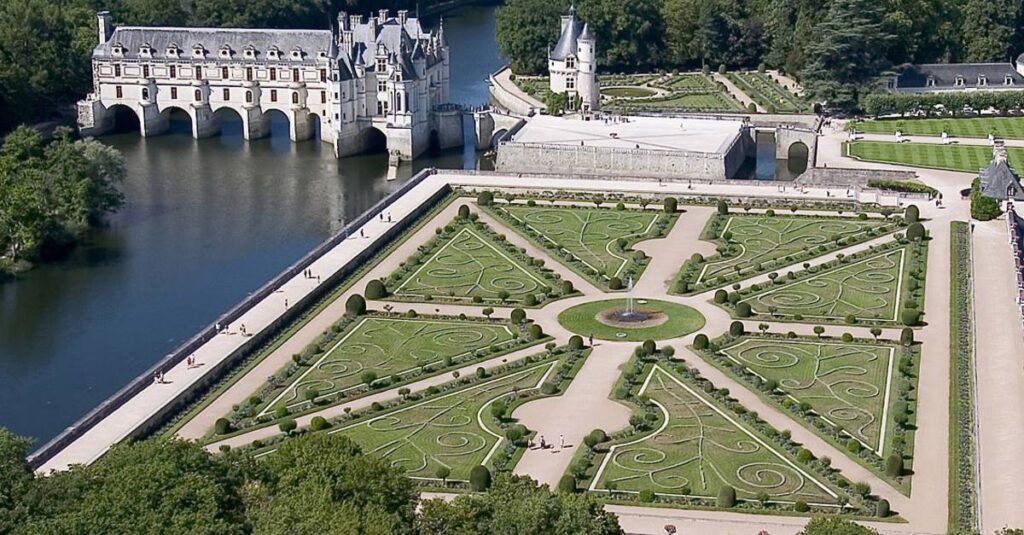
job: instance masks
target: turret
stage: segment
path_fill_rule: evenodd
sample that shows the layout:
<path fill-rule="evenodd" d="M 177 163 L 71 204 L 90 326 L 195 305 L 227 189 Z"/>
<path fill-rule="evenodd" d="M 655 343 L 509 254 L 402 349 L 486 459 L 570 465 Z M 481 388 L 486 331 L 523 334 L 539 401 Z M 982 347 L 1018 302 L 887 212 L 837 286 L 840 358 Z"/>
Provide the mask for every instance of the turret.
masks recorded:
<path fill-rule="evenodd" d="M 97 13 L 98 27 L 98 40 L 99 44 L 106 43 L 111 38 L 113 31 L 113 27 L 109 11 L 101 11 Z"/>
<path fill-rule="evenodd" d="M 600 101 L 600 91 L 596 74 L 596 40 L 589 25 L 585 23 L 577 41 L 578 70 L 577 83 L 577 92 L 581 98 L 583 108 L 588 108 L 593 111 L 599 109 Z"/>

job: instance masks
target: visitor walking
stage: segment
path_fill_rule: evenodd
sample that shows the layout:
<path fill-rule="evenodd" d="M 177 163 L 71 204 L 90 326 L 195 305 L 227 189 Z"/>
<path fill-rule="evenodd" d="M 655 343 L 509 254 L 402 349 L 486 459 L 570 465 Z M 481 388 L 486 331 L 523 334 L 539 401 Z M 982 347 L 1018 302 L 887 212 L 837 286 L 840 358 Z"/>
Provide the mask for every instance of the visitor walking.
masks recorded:
<path fill-rule="evenodd" d="M 284 301 L 284 306 L 285 310 L 287 310 L 289 306 L 287 297 Z"/>
<path fill-rule="evenodd" d="M 565 448 L 565 446 L 564 435 L 560 435 L 559 438 L 559 450 L 561 450 Z"/>
<path fill-rule="evenodd" d="M 588 345 L 591 347 L 593 347 L 593 334 L 590 334 L 588 338 Z"/>
<path fill-rule="evenodd" d="M 546 449 L 547 445 L 543 435 L 542 434 L 539 438 L 539 442 L 541 450 L 542 449 Z"/>

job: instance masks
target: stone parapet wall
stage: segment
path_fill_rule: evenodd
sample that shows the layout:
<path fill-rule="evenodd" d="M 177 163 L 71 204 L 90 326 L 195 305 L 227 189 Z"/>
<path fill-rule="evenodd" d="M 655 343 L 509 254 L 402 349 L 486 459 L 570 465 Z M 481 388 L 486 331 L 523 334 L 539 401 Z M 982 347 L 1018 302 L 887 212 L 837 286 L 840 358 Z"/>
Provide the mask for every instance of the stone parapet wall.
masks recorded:
<path fill-rule="evenodd" d="M 727 158 L 731 164 L 738 158 L 742 161 L 743 155 L 734 156 L 732 149 L 729 154 L 682 151 L 670 151 L 643 149 L 616 149 L 604 147 L 574 146 L 533 143 L 504 142 L 498 146 L 496 165 L 496 171 L 508 173 L 568 173 L 576 175 L 655 178 L 672 179 L 722 180 L 727 177 Z"/>
<path fill-rule="evenodd" d="M 843 186 L 866 186 L 868 181 L 872 179 L 892 180 L 901 181 L 917 179 L 917 173 L 912 171 L 884 170 L 841 168 L 816 168 L 810 168 L 796 179 L 799 184 L 809 184 Z"/>

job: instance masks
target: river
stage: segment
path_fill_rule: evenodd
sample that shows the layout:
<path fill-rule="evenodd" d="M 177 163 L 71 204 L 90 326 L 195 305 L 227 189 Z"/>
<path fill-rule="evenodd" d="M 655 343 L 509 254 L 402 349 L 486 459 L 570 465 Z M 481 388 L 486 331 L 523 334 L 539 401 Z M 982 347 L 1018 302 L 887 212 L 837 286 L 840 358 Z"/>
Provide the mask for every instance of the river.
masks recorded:
<path fill-rule="evenodd" d="M 128 172 L 123 188 L 128 203 L 105 227 L 92 233 L 67 261 L 42 266 L 14 282 L 0 283 L 0 425 L 44 443 L 247 295 L 332 234 L 344 219 L 351 220 L 424 166 L 471 168 L 478 162 L 471 148 L 402 166 L 398 180 L 386 181 L 386 155 L 334 159 L 329 145 L 312 142 L 291 144 L 285 124 L 274 124 L 271 138 L 245 143 L 237 127 L 214 139 L 194 140 L 182 129 L 148 140 L 131 133 L 100 138 L 124 153 Z M 494 40 L 494 7 L 470 7 L 445 15 L 445 31 L 451 45 L 451 88 L 453 101 L 473 105 L 488 102 L 486 76 L 503 65 Z"/>

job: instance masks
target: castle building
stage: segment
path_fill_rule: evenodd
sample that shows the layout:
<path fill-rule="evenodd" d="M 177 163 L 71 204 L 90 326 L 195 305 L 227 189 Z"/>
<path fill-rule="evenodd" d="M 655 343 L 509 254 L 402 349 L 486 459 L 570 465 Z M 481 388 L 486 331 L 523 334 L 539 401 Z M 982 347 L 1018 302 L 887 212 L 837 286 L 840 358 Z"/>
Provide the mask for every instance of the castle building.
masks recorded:
<path fill-rule="evenodd" d="M 359 154 L 385 138 L 389 153 L 403 159 L 412 159 L 433 145 L 443 149 L 463 145 L 461 111 L 448 103 L 450 56 L 442 22 L 434 33 L 428 32 L 404 10 L 393 16 L 383 9 L 370 19 L 341 12 L 331 30 L 294 30 L 145 27 L 113 27 L 109 12 L 98 13 L 98 43 L 92 54 L 93 91 L 78 104 L 78 124 L 83 135 L 98 135 L 112 129 L 117 108 L 128 108 L 137 116 L 142 136 L 157 135 L 167 130 L 171 110 L 183 110 L 191 120 L 193 136 L 199 138 L 218 134 L 224 114 L 238 114 L 246 140 L 269 135 L 269 113 L 281 112 L 288 119 L 291 139 L 296 142 L 314 137 L 318 122 L 321 140 L 332 144 L 338 157 Z"/>
<path fill-rule="evenodd" d="M 557 44 L 549 50 L 548 56 L 550 83 L 550 90 L 554 93 L 567 93 L 572 101 L 579 97 L 579 109 L 584 112 L 600 110 L 600 94 L 599 83 L 596 71 L 596 39 L 588 24 L 578 21 L 576 10 L 574 6 L 561 19 L 561 32 Z"/>
<path fill-rule="evenodd" d="M 929 93 L 959 91 L 1000 91 L 1024 89 L 1024 54 L 1020 54 L 1015 62 L 991 63 L 925 64 L 907 65 L 899 73 L 884 78 L 885 87 L 892 93 Z"/>

